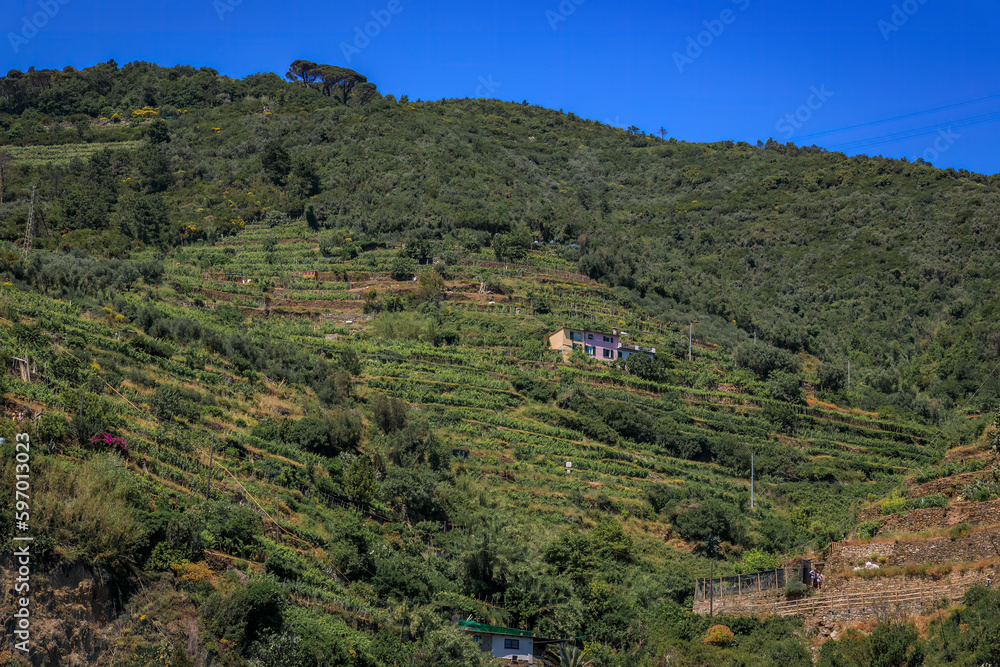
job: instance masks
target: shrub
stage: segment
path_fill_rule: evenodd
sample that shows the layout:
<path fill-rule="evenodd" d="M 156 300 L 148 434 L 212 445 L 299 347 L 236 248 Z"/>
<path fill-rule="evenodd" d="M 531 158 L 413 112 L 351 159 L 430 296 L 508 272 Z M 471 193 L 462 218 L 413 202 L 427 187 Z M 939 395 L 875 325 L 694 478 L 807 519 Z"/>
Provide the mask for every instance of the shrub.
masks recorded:
<path fill-rule="evenodd" d="M 281 627 L 286 603 L 284 592 L 278 584 L 270 581 L 255 582 L 225 598 L 218 594 L 213 594 L 206 603 L 203 616 L 210 631 L 244 650 L 249 646 L 252 641 L 268 631 L 275 631 Z"/>
<path fill-rule="evenodd" d="M 734 357 L 737 367 L 748 368 L 761 377 L 766 379 L 775 371 L 781 371 L 791 374 L 797 373 L 802 369 L 798 358 L 786 351 L 764 344 L 753 344 L 747 343 L 737 347 L 734 353 Z"/>
<path fill-rule="evenodd" d="M 496 235 L 493 240 L 493 248 L 496 259 L 500 262 L 509 261 L 517 262 L 523 260 L 527 255 L 532 245 L 531 232 L 523 225 L 510 232 Z"/>
<path fill-rule="evenodd" d="M 410 280 L 414 275 L 416 264 L 412 259 L 403 255 L 398 255 L 393 261 L 390 270 L 391 277 L 395 280 L 401 281 L 406 280 Z"/>
<path fill-rule="evenodd" d="M 804 597 L 810 594 L 811 590 L 807 585 L 800 581 L 796 580 L 790 580 L 784 585 L 783 592 L 786 598 L 792 599 Z"/>
<path fill-rule="evenodd" d="M 127 458 L 129 453 L 129 449 L 126 440 L 119 436 L 115 436 L 106 432 L 94 436 L 89 439 L 90 444 L 96 448 L 105 451 L 112 450 Z"/>
<path fill-rule="evenodd" d="M 879 521 L 875 520 L 875 521 L 864 522 L 858 525 L 856 533 L 859 539 L 872 539 L 877 533 L 879 525 Z"/>
<path fill-rule="evenodd" d="M 722 647 L 731 645 L 734 639 L 734 634 L 730 628 L 724 625 L 715 625 L 707 630 L 702 640 L 706 644 Z"/>
<path fill-rule="evenodd" d="M 162 421 L 168 420 L 174 417 L 183 417 L 191 421 L 197 420 L 200 415 L 200 409 L 191 399 L 201 400 L 196 394 L 193 398 L 191 392 L 186 392 L 176 387 L 168 385 L 159 385 L 151 397 L 150 403 L 153 415 Z"/>
<path fill-rule="evenodd" d="M 791 403 L 799 403 L 803 402 L 803 394 L 798 376 L 779 370 L 774 370 L 770 375 L 766 385 L 766 389 L 769 396 L 775 400 Z"/>
<path fill-rule="evenodd" d="M 778 567 L 780 562 L 777 556 L 759 549 L 755 548 L 742 553 L 741 561 L 736 565 L 737 572 L 744 573 L 757 572 L 774 569 Z"/>
<path fill-rule="evenodd" d="M 967 522 L 962 522 L 952 527 L 949 531 L 949 536 L 952 541 L 969 535 L 971 531 L 971 525 Z"/>
<path fill-rule="evenodd" d="M 880 511 L 882 515 L 887 515 L 906 510 L 909 502 L 909 500 L 900 496 L 899 492 L 895 491 L 888 497 L 883 500 L 880 504 Z"/>
<path fill-rule="evenodd" d="M 557 390 L 554 384 L 536 378 L 528 374 L 522 373 L 514 376 L 510 382 L 514 390 L 536 402 L 545 403 L 552 401 L 555 397 Z"/>
<path fill-rule="evenodd" d="M 824 363 L 820 368 L 818 372 L 818 378 L 820 387 L 824 390 L 834 392 L 838 392 L 845 386 L 847 373 L 843 366 L 838 364 Z"/>

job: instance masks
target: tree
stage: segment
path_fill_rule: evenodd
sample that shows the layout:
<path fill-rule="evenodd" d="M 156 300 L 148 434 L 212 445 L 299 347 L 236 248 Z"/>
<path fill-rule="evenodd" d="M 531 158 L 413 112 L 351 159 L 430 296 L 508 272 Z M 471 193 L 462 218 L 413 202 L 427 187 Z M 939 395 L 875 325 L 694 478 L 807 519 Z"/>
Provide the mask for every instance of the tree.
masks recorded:
<path fill-rule="evenodd" d="M 307 86 L 319 79 L 318 65 L 314 62 L 300 59 L 292 62 L 288 71 L 285 76 L 290 81 L 298 83 L 303 86 Z"/>
<path fill-rule="evenodd" d="M 353 92 L 353 98 L 358 106 L 366 106 L 372 102 L 381 98 L 381 95 L 378 91 L 375 85 L 369 82 L 361 82 L 356 85 Z"/>
<path fill-rule="evenodd" d="M 400 430 L 406 426 L 410 405 L 404 401 L 381 394 L 376 394 L 374 404 L 374 420 L 376 424 L 383 433 L 388 434 Z"/>
<path fill-rule="evenodd" d="M 5 152 L 0 152 L 0 204 L 4 202 L 5 188 L 4 179 L 7 167 L 12 161 L 10 155 Z"/>
<path fill-rule="evenodd" d="M 838 392 L 845 386 L 846 380 L 846 371 L 842 365 L 831 363 L 823 363 L 818 372 L 818 378 L 820 386 L 823 390 L 834 392 Z"/>
<path fill-rule="evenodd" d="M 351 69 L 328 65 L 319 65 L 316 70 L 322 83 L 322 90 L 327 96 L 332 96 L 335 89 L 339 88 L 340 94 L 344 105 L 347 105 L 349 94 L 356 85 L 367 82 L 367 77 Z"/>
<path fill-rule="evenodd" d="M 443 277 L 436 271 L 428 270 L 419 274 L 418 279 L 418 289 L 412 296 L 412 301 L 418 303 L 422 303 L 430 301 L 440 301 L 443 295 L 445 285 Z"/>
<path fill-rule="evenodd" d="M 164 243 L 169 241 L 170 227 L 165 205 L 159 196 L 132 193 L 122 197 L 118 204 L 116 214 L 116 225 L 119 231 L 127 237 L 141 241 L 146 244 L 157 243 Z"/>
<path fill-rule="evenodd" d="M 361 454 L 353 460 L 345 475 L 344 487 L 348 494 L 352 496 L 356 504 L 367 505 L 376 496 L 376 481 L 374 468 L 370 459 L 367 455 Z"/>
<path fill-rule="evenodd" d="M 143 134 L 151 144 L 156 144 L 167 143 L 171 140 L 167 123 L 161 119 L 156 119 L 145 128 Z"/>
<path fill-rule="evenodd" d="M 799 378 L 793 374 L 778 370 L 771 373 L 766 385 L 767 393 L 775 400 L 791 403 L 803 403 L 803 392 L 801 388 Z"/>
<path fill-rule="evenodd" d="M 270 140 L 265 144 L 261 153 L 261 164 L 264 171 L 268 178 L 276 185 L 284 185 L 292 167 L 291 159 L 289 154 L 282 144 L 274 140 Z"/>
<path fill-rule="evenodd" d="M 527 255 L 532 246 L 531 232 L 523 225 L 510 232 L 496 235 L 493 241 L 493 248 L 497 261 L 510 261 L 515 262 L 523 260 Z"/>
<path fill-rule="evenodd" d="M 302 198 L 308 198 L 320 193 L 320 178 L 314 162 L 310 159 L 302 155 L 296 155 L 293 159 L 288 181 L 289 189 L 295 195 Z M 317 223 L 309 223 L 312 228 L 319 228 Z M 315 212 L 312 217 L 316 221 Z"/>
<path fill-rule="evenodd" d="M 748 368 L 760 377 L 767 379 L 773 371 L 779 370 L 788 373 L 798 373 L 801 369 L 801 364 L 797 357 L 786 351 L 763 343 L 758 344 L 744 343 L 736 348 L 734 352 L 734 359 L 738 367 Z"/>
<path fill-rule="evenodd" d="M 391 264 L 390 271 L 391 277 L 395 280 L 399 281 L 410 280 L 413 276 L 416 266 L 414 261 L 404 255 L 397 255 Z"/>

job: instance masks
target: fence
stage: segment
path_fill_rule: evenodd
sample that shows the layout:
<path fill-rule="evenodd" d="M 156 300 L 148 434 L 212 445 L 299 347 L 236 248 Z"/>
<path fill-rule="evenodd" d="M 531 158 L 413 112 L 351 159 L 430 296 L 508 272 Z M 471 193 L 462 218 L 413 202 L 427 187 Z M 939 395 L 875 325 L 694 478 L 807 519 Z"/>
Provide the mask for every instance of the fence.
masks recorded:
<path fill-rule="evenodd" d="M 799 581 L 805 584 L 809 584 L 809 572 L 812 568 L 812 564 L 807 561 L 802 561 L 797 565 L 789 567 L 731 576 L 712 578 L 700 578 L 696 580 L 695 602 L 703 602 L 711 597 L 716 598 L 782 588 L 788 581 Z"/>

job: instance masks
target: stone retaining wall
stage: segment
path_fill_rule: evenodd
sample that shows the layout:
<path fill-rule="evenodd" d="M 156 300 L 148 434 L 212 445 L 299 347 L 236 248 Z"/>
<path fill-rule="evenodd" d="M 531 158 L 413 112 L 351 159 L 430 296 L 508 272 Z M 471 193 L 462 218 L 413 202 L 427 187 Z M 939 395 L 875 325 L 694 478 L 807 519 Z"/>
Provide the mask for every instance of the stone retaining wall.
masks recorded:
<path fill-rule="evenodd" d="M 866 507 L 859 513 L 858 522 L 879 521 L 879 532 L 893 531 L 918 532 L 929 529 L 944 528 L 965 522 L 975 526 L 988 526 L 1000 523 L 1000 499 L 991 501 L 976 502 L 952 501 L 949 507 L 939 508 L 916 509 L 904 514 L 881 516 L 879 506 Z"/>
<path fill-rule="evenodd" d="M 947 537 L 920 540 L 904 541 L 872 542 L 854 545 L 834 544 L 827 559 L 826 571 L 831 572 L 853 570 L 858 560 L 868 560 L 872 556 L 886 558 L 886 562 L 880 566 L 899 566 L 908 563 L 932 564 L 974 562 L 1000 557 L 990 540 L 990 531 L 985 531 L 952 540 Z M 993 539 L 1000 545 L 1000 535 L 993 535 Z"/>
<path fill-rule="evenodd" d="M 781 589 L 772 589 L 759 592 L 755 591 L 739 595 L 717 597 L 712 605 L 708 599 L 701 601 L 695 601 L 693 609 L 695 613 L 707 615 L 711 606 L 713 607 L 715 615 L 750 615 L 759 612 L 755 611 L 765 606 L 769 607 L 776 602 L 784 600 L 784 595 Z"/>

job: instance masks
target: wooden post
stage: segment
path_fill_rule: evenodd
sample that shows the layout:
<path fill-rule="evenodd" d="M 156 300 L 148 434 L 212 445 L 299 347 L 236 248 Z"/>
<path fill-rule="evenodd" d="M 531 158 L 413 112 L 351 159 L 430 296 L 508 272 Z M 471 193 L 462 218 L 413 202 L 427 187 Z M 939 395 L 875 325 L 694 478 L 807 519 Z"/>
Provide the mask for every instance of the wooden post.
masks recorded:
<path fill-rule="evenodd" d="M 210 500 L 210 486 L 212 470 L 213 462 L 214 449 L 215 439 L 215 434 L 213 434 L 212 443 L 210 450 L 210 461 L 208 469 L 206 492 L 206 500 Z"/>
<path fill-rule="evenodd" d="M 714 560 L 710 560 L 710 616 L 714 616 Z"/>
<path fill-rule="evenodd" d="M 762 590 L 761 587 L 761 574 L 759 571 L 757 574 L 758 593 Z"/>

